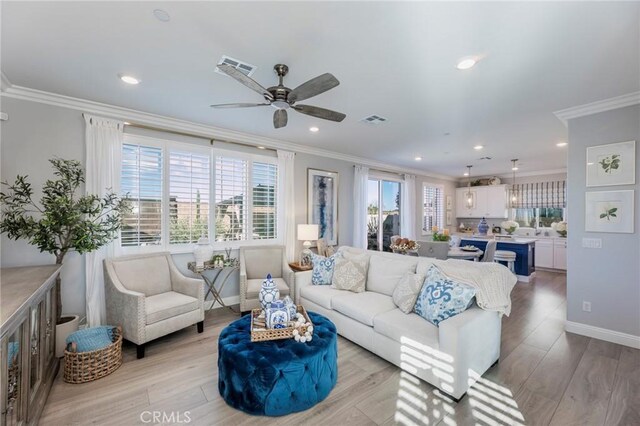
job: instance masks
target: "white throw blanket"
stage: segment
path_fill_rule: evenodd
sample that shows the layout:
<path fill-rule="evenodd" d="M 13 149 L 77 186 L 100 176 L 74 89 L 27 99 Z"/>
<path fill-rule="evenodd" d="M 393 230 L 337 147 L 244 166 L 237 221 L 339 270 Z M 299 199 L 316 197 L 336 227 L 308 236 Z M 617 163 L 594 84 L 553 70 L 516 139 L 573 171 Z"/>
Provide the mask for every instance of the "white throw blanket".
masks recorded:
<path fill-rule="evenodd" d="M 510 294 L 517 281 L 517 277 L 513 274 L 505 267 L 497 263 L 489 262 L 471 262 L 464 260 L 458 260 L 450 259 L 445 261 L 434 261 L 434 264 L 446 275 L 451 278 L 469 285 L 477 289 L 476 298 L 476 302 L 479 307 L 486 310 L 498 312 L 509 316 L 511 309 L 511 303 Z"/>

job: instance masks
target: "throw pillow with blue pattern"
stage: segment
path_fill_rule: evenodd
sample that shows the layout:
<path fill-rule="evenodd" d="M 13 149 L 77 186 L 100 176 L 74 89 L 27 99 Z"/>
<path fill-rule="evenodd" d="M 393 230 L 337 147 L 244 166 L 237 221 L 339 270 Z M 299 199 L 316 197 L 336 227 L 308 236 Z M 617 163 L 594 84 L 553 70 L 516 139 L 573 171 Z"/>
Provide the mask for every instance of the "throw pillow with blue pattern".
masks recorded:
<path fill-rule="evenodd" d="M 414 312 L 427 320 L 437 326 L 440 322 L 463 312 L 472 305 L 476 293 L 476 289 L 466 284 L 454 281 L 446 276 L 433 264 L 427 272 L 425 281 L 418 297 L 414 308 Z"/>
<path fill-rule="evenodd" d="M 312 277 L 311 281 L 313 285 L 331 285 L 335 266 L 335 260 L 341 254 L 337 253 L 329 257 L 322 256 L 312 253 L 311 256 L 313 266 Z"/>

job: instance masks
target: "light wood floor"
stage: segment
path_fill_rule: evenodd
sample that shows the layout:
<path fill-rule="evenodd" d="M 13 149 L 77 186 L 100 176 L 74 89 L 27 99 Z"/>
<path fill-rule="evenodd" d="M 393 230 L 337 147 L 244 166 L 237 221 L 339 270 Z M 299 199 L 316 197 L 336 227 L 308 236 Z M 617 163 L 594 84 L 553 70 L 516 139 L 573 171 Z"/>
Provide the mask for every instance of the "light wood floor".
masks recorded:
<path fill-rule="evenodd" d="M 190 424 L 201 425 L 279 424 L 288 425 L 387 425 L 391 424 L 452 426 L 457 425 L 640 425 L 640 351 L 564 332 L 563 327 L 566 305 L 565 275 L 539 271 L 535 283 L 519 283 L 512 293 L 513 307 L 511 315 L 503 321 L 501 362 L 489 370 L 458 404 L 441 396 L 436 389 L 343 338 L 339 338 L 339 376 L 337 385 L 327 399 L 308 411 L 279 418 L 253 417 L 231 408 L 220 398 L 217 388 L 217 338 L 222 328 L 237 317 L 225 309 L 208 313 L 204 334 L 196 334 L 195 326 L 149 344 L 144 359 L 136 360 L 134 346 L 125 344 L 123 366 L 113 374 L 95 382 L 81 385 L 65 384 L 60 374 L 56 379 L 41 419 L 41 425 L 93 424 L 106 425 L 148 424 L 150 414 L 144 412 L 162 411 L 184 422 L 184 412 L 189 411 Z"/>

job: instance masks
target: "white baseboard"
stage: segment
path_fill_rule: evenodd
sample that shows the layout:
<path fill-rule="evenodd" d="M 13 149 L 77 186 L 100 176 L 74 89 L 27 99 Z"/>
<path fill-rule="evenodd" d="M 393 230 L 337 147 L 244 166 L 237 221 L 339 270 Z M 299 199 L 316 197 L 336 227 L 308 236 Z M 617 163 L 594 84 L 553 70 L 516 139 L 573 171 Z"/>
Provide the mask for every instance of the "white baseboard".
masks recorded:
<path fill-rule="evenodd" d="M 240 303 L 239 296 L 240 295 L 235 295 L 237 296 L 232 296 L 226 297 L 222 299 L 226 306 L 232 306 Z M 211 309 L 212 303 L 215 301 L 211 300 L 206 300 L 204 303 L 205 310 Z M 220 304 L 216 302 L 212 309 L 216 309 L 221 307 L 221 305 Z"/>
<path fill-rule="evenodd" d="M 634 348 L 640 349 L 640 336 L 636 336 L 607 329 L 597 327 L 585 324 L 567 321 L 565 323 L 565 331 L 581 335 L 606 341 Z"/>

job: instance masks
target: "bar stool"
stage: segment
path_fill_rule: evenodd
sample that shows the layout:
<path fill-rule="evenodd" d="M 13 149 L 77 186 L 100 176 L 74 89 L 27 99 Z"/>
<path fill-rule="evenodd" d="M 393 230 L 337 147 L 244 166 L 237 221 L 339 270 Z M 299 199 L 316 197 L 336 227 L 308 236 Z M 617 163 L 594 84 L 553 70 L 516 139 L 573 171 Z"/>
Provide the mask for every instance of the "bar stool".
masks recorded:
<path fill-rule="evenodd" d="M 493 258 L 494 262 L 506 262 L 508 267 L 511 271 L 511 272 L 515 274 L 515 269 L 516 253 L 511 251 L 501 250 L 496 250 Z"/>

